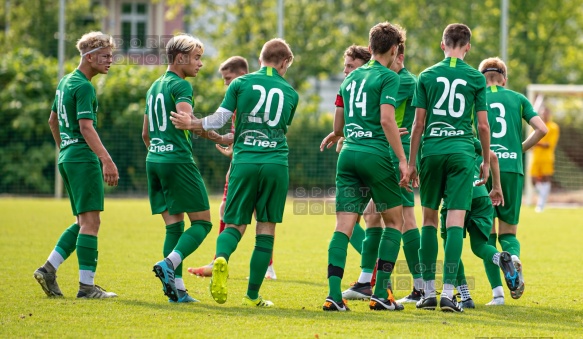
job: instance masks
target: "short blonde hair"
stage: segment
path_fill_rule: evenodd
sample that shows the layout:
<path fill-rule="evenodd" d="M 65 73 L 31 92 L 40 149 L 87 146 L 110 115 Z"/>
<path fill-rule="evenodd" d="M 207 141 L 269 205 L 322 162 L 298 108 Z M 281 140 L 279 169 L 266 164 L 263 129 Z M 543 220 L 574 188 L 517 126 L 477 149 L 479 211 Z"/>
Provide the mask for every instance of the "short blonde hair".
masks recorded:
<path fill-rule="evenodd" d="M 111 47 L 113 50 L 115 47 L 115 43 L 113 37 L 110 36 L 99 31 L 93 31 L 83 35 L 77 42 L 76 47 L 81 54 L 84 54 L 88 52 L 93 50 Z"/>
<path fill-rule="evenodd" d="M 479 66 L 479 71 L 485 75 L 487 81 L 497 81 L 495 82 L 501 81 L 507 77 L 507 67 L 502 59 L 495 57 L 491 57 L 493 58 L 488 58 L 482 61 Z"/>
<path fill-rule="evenodd" d="M 201 53 L 204 53 L 204 46 L 202 42 L 198 39 L 188 34 L 183 33 L 178 35 L 177 35 L 170 39 L 166 46 L 166 51 L 168 58 L 169 63 L 173 63 L 176 58 L 177 54 L 188 54 L 198 47 L 201 51 Z"/>
<path fill-rule="evenodd" d="M 268 41 L 263 45 L 260 55 L 260 60 L 265 63 L 274 63 L 276 64 L 286 60 L 290 60 L 290 65 L 293 60 L 294 56 L 288 43 L 284 40 L 279 38 L 275 38 Z"/>

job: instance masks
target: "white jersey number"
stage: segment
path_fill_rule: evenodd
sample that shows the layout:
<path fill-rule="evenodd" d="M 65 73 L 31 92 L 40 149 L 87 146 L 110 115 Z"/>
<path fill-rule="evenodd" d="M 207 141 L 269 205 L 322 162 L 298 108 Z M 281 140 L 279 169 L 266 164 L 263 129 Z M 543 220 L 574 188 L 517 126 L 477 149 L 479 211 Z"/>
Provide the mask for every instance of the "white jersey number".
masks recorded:
<path fill-rule="evenodd" d="M 57 103 L 57 113 L 59 124 L 62 126 L 64 122 L 66 128 L 69 128 L 69 124 L 65 106 L 62 103 L 64 94 L 65 93 L 57 89 L 56 93 L 57 99 L 56 97 Z"/>
<path fill-rule="evenodd" d="M 362 116 L 366 116 L 366 100 L 367 94 L 365 91 L 363 94 L 363 89 L 366 79 L 363 79 L 361 83 L 355 98 L 356 81 L 353 80 L 346 88 L 346 90 L 350 91 L 349 106 L 349 112 L 348 116 L 351 117 L 354 115 L 353 107 L 360 108 Z"/>
<path fill-rule="evenodd" d="M 253 85 L 252 88 L 260 92 L 260 96 L 259 100 L 251 112 L 248 118 L 249 122 L 256 123 L 261 123 L 265 122 L 272 127 L 276 126 L 279 122 L 283 108 L 284 100 L 284 95 L 282 90 L 278 88 L 271 88 L 268 93 L 266 91 L 264 87 L 260 85 Z M 276 110 L 276 114 L 272 121 L 270 118 L 270 112 L 273 99 L 276 94 L 278 98 L 278 102 Z M 259 111 L 265 102 L 265 110 L 263 118 L 256 116 Z"/>
<path fill-rule="evenodd" d="M 154 99 L 155 100 L 153 109 L 155 114 L 157 127 L 160 132 L 164 132 L 167 128 L 167 113 L 165 109 L 164 101 L 164 97 L 162 93 L 158 93 L 155 99 L 153 97 L 151 94 L 148 99 L 148 114 L 150 131 L 154 131 L 154 123 L 153 119 L 152 106 Z M 158 108 L 158 103 L 160 103 L 160 111 Z"/>
<path fill-rule="evenodd" d="M 492 132 L 492 137 L 495 138 L 500 138 L 504 136 L 506 134 L 507 130 L 507 125 L 505 119 L 505 110 L 504 106 L 500 103 L 493 103 L 489 106 L 493 109 L 497 108 L 500 112 L 500 116 L 496 117 L 496 121 L 500 123 L 502 129 L 498 132 Z"/>
<path fill-rule="evenodd" d="M 462 79 L 456 79 L 452 82 L 451 87 L 448 79 L 444 77 L 439 77 L 435 80 L 444 84 L 444 90 L 440 98 L 433 109 L 433 114 L 445 116 L 449 113 L 449 115 L 453 117 L 458 118 L 462 116 L 465 108 L 465 99 L 462 93 L 455 93 L 456 87 L 459 85 L 465 86 L 468 83 Z M 454 110 L 454 103 L 456 99 L 459 100 L 459 107 L 458 111 Z M 447 110 L 441 108 L 444 103 L 449 97 Z"/>

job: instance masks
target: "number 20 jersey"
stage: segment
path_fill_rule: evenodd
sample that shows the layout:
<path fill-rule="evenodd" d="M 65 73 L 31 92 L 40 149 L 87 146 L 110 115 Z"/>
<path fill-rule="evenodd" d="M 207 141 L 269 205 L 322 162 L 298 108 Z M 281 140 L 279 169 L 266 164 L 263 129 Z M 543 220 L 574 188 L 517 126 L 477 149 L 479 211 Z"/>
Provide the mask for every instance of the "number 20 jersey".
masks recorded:
<path fill-rule="evenodd" d="M 400 79 L 397 74 L 375 60 L 371 60 L 348 75 L 341 85 L 339 93 L 343 98 L 345 123 L 344 130 L 345 139 L 343 150 L 350 150 L 370 153 L 383 156 L 389 156 L 390 147 L 380 122 L 380 107 L 384 104 L 389 104 L 395 107 L 400 83 Z"/>
<path fill-rule="evenodd" d="M 486 111 L 486 79 L 480 72 L 468 65 L 461 59 L 448 57 L 441 62 L 423 71 L 419 76 L 413 102 L 414 107 L 427 109 L 423 140 L 422 157 L 445 154 L 460 153 L 475 157 L 474 144 L 473 145 L 472 116 L 473 112 Z"/>
<path fill-rule="evenodd" d="M 232 112 L 236 111 L 234 143 L 233 164 L 251 163 L 260 164 L 275 164 L 288 165 L 288 155 L 289 151 L 286 139 L 287 128 L 291 123 L 299 101 L 299 96 L 290 84 L 272 67 L 262 67 L 260 70 L 237 78 L 230 83 L 223 101 L 220 106 Z"/>
<path fill-rule="evenodd" d="M 189 82 L 181 78 L 176 74 L 170 71 L 168 71 L 155 81 L 151 86 L 147 93 L 145 114 L 148 118 L 148 125 L 150 141 L 150 146 L 146 161 L 160 163 L 189 163 L 194 162 L 192 151 L 192 146 L 189 131 L 180 130 L 175 128 L 170 119 L 170 115 L 172 111 L 177 112 L 176 105 L 181 102 L 185 102 L 193 106 L 193 89 Z"/>

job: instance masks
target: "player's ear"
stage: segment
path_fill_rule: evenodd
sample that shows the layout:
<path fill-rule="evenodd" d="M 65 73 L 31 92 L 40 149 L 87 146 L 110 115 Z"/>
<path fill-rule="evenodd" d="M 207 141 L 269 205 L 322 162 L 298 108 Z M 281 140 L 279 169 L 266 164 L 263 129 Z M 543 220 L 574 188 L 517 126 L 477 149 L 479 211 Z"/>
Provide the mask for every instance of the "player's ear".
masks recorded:
<path fill-rule="evenodd" d="M 441 40 L 440 47 L 443 51 L 445 51 L 445 47 L 446 47 L 444 42 L 442 41 Z"/>

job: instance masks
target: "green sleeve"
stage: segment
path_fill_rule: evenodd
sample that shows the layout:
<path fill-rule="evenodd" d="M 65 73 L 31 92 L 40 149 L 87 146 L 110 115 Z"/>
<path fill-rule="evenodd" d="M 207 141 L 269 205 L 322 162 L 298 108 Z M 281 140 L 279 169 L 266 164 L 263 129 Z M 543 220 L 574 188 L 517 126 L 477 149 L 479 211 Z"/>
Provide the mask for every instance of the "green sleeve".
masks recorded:
<path fill-rule="evenodd" d="M 232 81 L 228 87 L 224 98 L 222 103 L 221 103 L 220 107 L 224 108 L 232 112 L 235 112 L 237 105 L 237 93 L 239 92 L 239 88 L 241 85 L 241 81 L 237 78 Z"/>
<path fill-rule="evenodd" d="M 407 74 L 404 76 L 400 76 L 400 83 L 398 92 L 396 98 L 396 107 L 400 107 L 402 103 L 407 101 L 411 97 L 415 90 L 415 82 L 413 77 Z"/>
<path fill-rule="evenodd" d="M 94 104 L 97 99 L 96 97 L 94 88 L 91 83 L 85 82 L 77 88 L 74 95 L 75 99 L 76 109 L 76 116 L 77 120 L 82 119 L 87 119 L 96 120 L 96 113 L 94 110 Z"/>
<path fill-rule="evenodd" d="M 396 102 L 396 98 L 398 94 L 400 83 L 400 77 L 395 73 L 391 71 L 386 74 L 383 81 L 380 96 L 380 105 L 387 104 L 393 105 L 395 108 L 397 107 Z"/>
<path fill-rule="evenodd" d="M 295 114 L 299 99 L 298 93 L 294 92 L 294 100 L 291 112 L 289 118 L 287 122 L 287 125 L 290 126 L 292 122 L 293 118 Z"/>
<path fill-rule="evenodd" d="M 538 115 L 537 114 L 536 112 L 535 112 L 533 107 L 530 102 L 525 96 L 520 94 L 521 107 L 522 111 L 522 117 L 528 124 L 532 118 Z"/>
<path fill-rule="evenodd" d="M 427 109 L 427 100 L 426 91 L 423 83 L 425 79 L 426 78 L 422 75 L 424 74 L 420 74 L 415 91 L 413 98 L 412 105 L 415 107 L 420 108 Z"/>
<path fill-rule="evenodd" d="M 55 95 L 55 98 L 53 102 L 51 110 L 56 113 L 58 113 L 58 96 Z"/>
<path fill-rule="evenodd" d="M 475 102 L 474 106 L 476 112 L 479 111 L 487 111 L 486 90 L 486 80 L 485 78 L 481 73 L 478 79 L 478 85 L 476 93 Z"/>
<path fill-rule="evenodd" d="M 171 88 L 171 94 L 174 102 L 177 104 L 181 102 L 185 102 L 189 104 L 194 108 L 193 95 L 193 90 L 191 85 L 187 80 L 183 80 L 178 82 L 173 86 Z"/>

